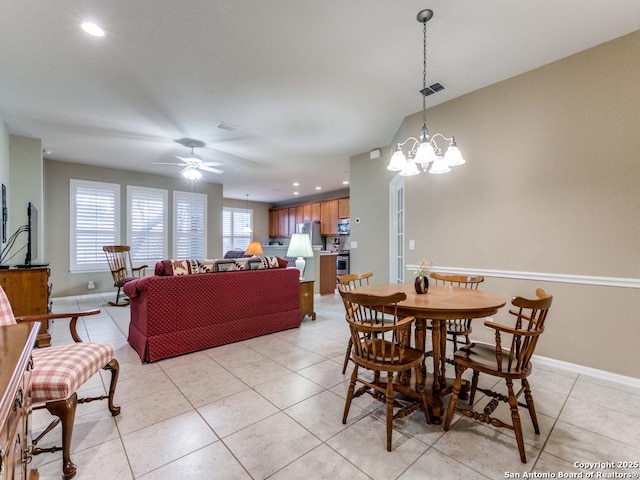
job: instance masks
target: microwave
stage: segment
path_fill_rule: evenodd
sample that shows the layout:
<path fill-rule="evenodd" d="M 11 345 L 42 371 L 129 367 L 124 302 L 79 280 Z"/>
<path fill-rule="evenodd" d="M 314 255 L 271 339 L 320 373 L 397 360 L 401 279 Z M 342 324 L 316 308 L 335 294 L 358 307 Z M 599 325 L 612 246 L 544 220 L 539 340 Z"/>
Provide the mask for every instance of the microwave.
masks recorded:
<path fill-rule="evenodd" d="M 339 234 L 343 234 L 347 235 L 350 234 L 350 220 L 347 218 L 342 218 L 344 219 L 339 219 L 337 225 L 337 233 Z"/>

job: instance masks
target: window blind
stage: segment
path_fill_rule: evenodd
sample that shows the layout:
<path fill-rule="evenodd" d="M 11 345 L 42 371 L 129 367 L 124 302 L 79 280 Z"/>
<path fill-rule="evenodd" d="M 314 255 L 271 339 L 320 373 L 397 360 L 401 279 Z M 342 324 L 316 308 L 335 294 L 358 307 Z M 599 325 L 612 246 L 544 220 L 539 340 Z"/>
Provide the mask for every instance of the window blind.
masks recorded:
<path fill-rule="evenodd" d="M 167 219 L 167 204 L 168 194 L 167 190 L 149 188 L 134 186 L 127 186 L 127 204 L 128 208 L 127 225 L 127 243 L 131 248 L 131 256 L 134 264 L 143 262 L 150 264 L 167 257 L 167 235 L 166 231 Z"/>
<path fill-rule="evenodd" d="M 108 269 L 102 246 L 119 244 L 119 204 L 120 186 L 116 184 L 86 181 L 71 179 L 70 186 L 71 214 L 70 271 L 104 270 Z"/>
<path fill-rule="evenodd" d="M 205 194 L 182 192 L 175 191 L 173 196 L 174 214 L 174 258 L 185 259 L 193 258 L 200 259 L 206 258 L 206 213 L 207 195 Z"/>

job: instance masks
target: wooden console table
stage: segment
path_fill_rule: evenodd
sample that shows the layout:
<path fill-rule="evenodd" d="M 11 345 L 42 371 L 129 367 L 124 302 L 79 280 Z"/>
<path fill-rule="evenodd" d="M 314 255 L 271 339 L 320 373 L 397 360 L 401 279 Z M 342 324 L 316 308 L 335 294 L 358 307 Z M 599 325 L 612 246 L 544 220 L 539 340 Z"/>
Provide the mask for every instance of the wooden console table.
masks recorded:
<path fill-rule="evenodd" d="M 301 319 L 308 315 L 314 320 L 316 319 L 316 314 L 314 310 L 314 280 L 304 280 L 300 282 L 300 311 Z"/>
<path fill-rule="evenodd" d="M 49 281 L 50 271 L 49 267 L 34 267 L 32 268 L 18 268 L 0 269 L 0 284 L 4 290 L 11 304 L 15 316 L 45 314 L 50 313 L 50 286 Z M 38 335 L 38 343 L 40 347 L 50 346 L 51 337 L 48 331 L 48 321 L 42 319 Z"/>
<path fill-rule="evenodd" d="M 0 374 L 0 480 L 35 480 L 39 478 L 37 470 L 31 468 L 30 456 L 31 438 L 31 409 L 29 388 L 32 364 L 31 359 L 31 353 L 35 343 L 38 330 L 38 326 L 28 323 L 0 327 L 0 351 L 2 355 Z"/>

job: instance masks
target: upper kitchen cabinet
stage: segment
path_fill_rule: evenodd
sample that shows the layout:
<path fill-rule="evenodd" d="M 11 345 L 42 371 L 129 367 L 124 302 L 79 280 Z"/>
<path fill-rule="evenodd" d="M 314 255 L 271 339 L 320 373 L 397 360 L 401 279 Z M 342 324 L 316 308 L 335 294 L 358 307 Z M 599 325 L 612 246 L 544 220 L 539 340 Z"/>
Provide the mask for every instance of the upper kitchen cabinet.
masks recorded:
<path fill-rule="evenodd" d="M 337 226 L 339 203 L 337 198 L 336 200 L 322 201 L 320 205 L 321 209 L 321 235 L 333 235 L 337 234 Z"/>
<path fill-rule="evenodd" d="M 320 202 L 316 202 L 311 204 L 311 221 L 315 222 L 316 221 L 321 221 L 321 206 Z"/>
<path fill-rule="evenodd" d="M 321 222 L 321 235 L 337 235 L 337 224 L 339 218 L 349 218 L 349 197 L 336 199 L 287 207 L 269 209 L 269 237 L 286 237 L 296 232 L 296 225 L 300 223 L 309 222 Z"/>
<path fill-rule="evenodd" d="M 350 210 L 349 203 L 350 199 L 348 197 L 346 198 L 342 198 L 338 199 L 338 218 L 349 218 L 350 216 Z"/>

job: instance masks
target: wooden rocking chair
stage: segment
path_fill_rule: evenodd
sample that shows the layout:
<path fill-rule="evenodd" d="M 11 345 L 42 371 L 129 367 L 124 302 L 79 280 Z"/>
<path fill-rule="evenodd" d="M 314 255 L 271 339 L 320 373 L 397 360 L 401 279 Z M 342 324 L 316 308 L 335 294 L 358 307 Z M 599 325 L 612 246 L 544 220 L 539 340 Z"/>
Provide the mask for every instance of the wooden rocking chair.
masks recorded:
<path fill-rule="evenodd" d="M 122 295 L 123 301 L 120 301 L 121 290 L 125 283 L 136 278 L 144 277 L 148 265 L 144 265 L 137 267 L 132 266 L 129 246 L 114 245 L 112 246 L 103 246 L 103 250 L 106 255 L 109 267 L 113 277 L 114 285 L 118 290 L 115 302 L 107 302 L 113 306 L 125 306 L 129 305 L 129 300 L 124 294 Z"/>

